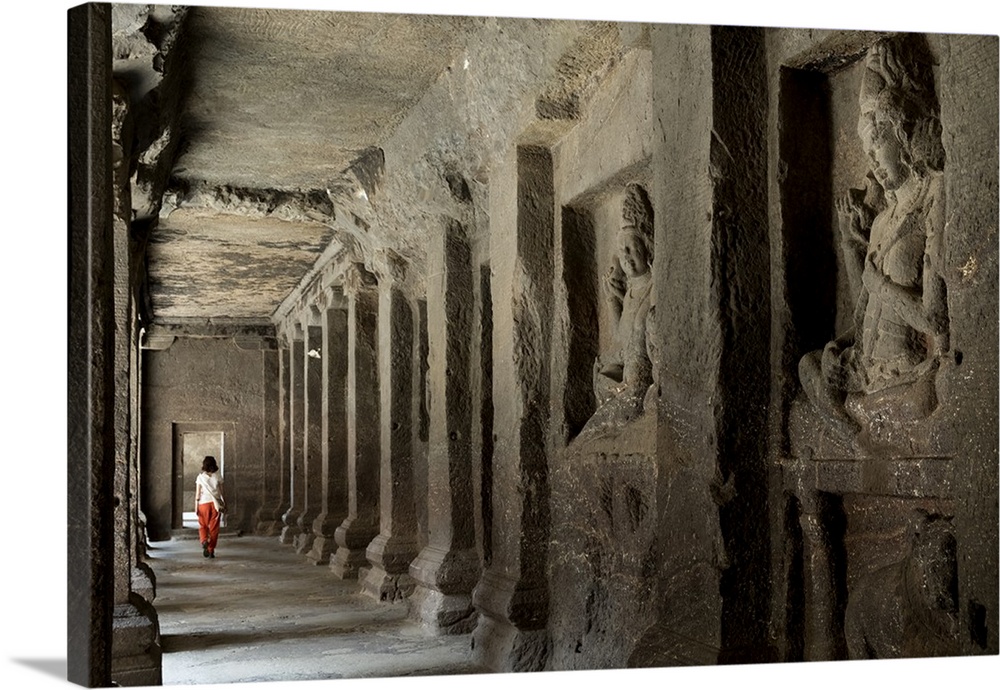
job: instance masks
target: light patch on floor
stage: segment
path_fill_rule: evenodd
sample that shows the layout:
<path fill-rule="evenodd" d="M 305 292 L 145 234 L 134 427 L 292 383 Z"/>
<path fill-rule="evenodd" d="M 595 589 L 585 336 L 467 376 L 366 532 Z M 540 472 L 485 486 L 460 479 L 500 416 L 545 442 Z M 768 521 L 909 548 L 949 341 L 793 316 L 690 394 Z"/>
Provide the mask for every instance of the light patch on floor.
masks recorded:
<path fill-rule="evenodd" d="M 484 672 L 472 662 L 471 635 L 433 636 L 407 617 L 407 603 L 381 603 L 360 594 L 357 582 L 336 580 L 326 566 L 314 566 L 289 546 L 281 545 L 276 538 L 222 536 L 215 559 L 204 559 L 198 541 L 182 539 L 154 543 L 149 550 L 150 562 L 157 576 L 157 594 L 154 605 L 158 611 L 163 651 L 163 681 L 164 685 L 457 674 Z"/>

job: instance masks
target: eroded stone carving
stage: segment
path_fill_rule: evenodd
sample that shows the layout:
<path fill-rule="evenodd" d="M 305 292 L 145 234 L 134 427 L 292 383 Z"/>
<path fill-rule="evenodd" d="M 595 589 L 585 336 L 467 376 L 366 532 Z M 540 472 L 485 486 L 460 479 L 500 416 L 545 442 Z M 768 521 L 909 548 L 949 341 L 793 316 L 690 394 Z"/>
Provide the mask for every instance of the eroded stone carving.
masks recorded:
<path fill-rule="evenodd" d="M 956 545 L 949 518 L 921 512 L 916 519 L 907 555 L 900 561 L 871 572 L 861 579 L 850 594 L 845 617 L 845 631 L 850 659 L 942 656 L 959 654 Z"/>
<path fill-rule="evenodd" d="M 623 204 L 623 224 L 617 235 L 617 252 L 615 261 L 603 277 L 603 287 L 617 321 L 610 351 L 599 356 L 594 365 L 593 384 L 598 408 L 581 432 L 581 436 L 589 435 L 612 426 L 619 426 L 641 415 L 644 409 L 646 395 L 653 383 L 653 367 L 646 333 L 652 322 L 653 211 L 646 191 L 639 184 L 629 184 Z"/>
<path fill-rule="evenodd" d="M 911 45 L 898 38 L 876 42 L 867 56 L 859 101 L 858 133 L 871 167 L 864 189 L 851 189 L 837 205 L 843 250 L 850 286 L 857 299 L 852 328 L 820 350 L 804 355 L 799 366 L 800 381 L 810 401 L 838 437 L 859 447 L 891 443 L 893 427 L 923 421 L 937 408 L 935 376 L 943 356 L 949 349 L 949 329 L 943 272 L 944 246 L 944 214 L 943 155 L 937 106 L 930 72 Z"/>

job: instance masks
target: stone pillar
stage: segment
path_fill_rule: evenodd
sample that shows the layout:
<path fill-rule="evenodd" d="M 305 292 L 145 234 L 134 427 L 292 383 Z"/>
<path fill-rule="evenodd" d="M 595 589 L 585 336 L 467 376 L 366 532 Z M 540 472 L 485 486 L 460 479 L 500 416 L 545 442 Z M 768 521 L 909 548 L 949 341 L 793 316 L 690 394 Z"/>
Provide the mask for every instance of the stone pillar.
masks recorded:
<path fill-rule="evenodd" d="M 263 439 L 264 463 L 260 498 L 262 506 L 257 515 L 255 534 L 273 537 L 281 532 L 281 515 L 283 511 L 283 490 L 288 469 L 284 468 L 280 417 L 281 413 L 280 360 L 288 350 L 276 348 L 263 350 L 264 412 L 264 424 Z"/>
<path fill-rule="evenodd" d="M 278 360 L 278 436 L 277 440 L 278 450 L 277 460 L 280 464 L 277 499 L 272 505 L 270 511 L 274 516 L 274 526 L 269 530 L 271 536 L 278 536 L 281 542 L 284 527 L 283 516 L 290 506 L 291 494 L 291 477 L 289 421 L 291 403 L 290 396 L 290 383 L 291 349 L 287 339 L 283 333 L 279 337 Z"/>
<path fill-rule="evenodd" d="M 997 655 L 1000 648 L 1000 602 L 998 598 L 998 528 L 997 511 L 1000 468 L 997 461 L 998 405 L 998 281 L 997 241 L 988 229 L 997 227 L 998 152 L 998 36 L 954 35 L 941 37 L 944 60 L 940 82 L 942 140 L 946 154 L 946 265 L 954 278 L 947 283 L 952 354 L 956 365 L 946 371 L 946 385 L 952 392 L 953 435 L 957 441 L 955 458 L 963 468 L 954 488 L 957 497 L 954 523 L 958 545 L 958 587 L 960 594 L 960 620 L 968 621 L 969 634 L 963 637 L 963 653 Z"/>
<path fill-rule="evenodd" d="M 428 315 L 430 414 L 428 449 L 428 544 L 410 566 L 410 572 L 417 584 L 413 597 L 412 614 L 430 629 L 447 633 L 470 632 L 475 623 L 471 594 L 480 574 L 480 560 L 476 546 L 472 472 L 472 434 L 471 353 L 474 298 L 471 253 L 465 230 L 457 221 L 449 220 L 440 237 L 428 250 Z"/>
<path fill-rule="evenodd" d="M 288 394 L 287 441 L 289 472 L 288 509 L 281 518 L 285 526 L 281 532 L 280 541 L 285 544 L 293 544 L 301 529 L 298 524 L 298 519 L 302 512 L 304 501 L 303 433 L 304 369 L 304 337 L 300 324 L 294 324 L 289 333 L 289 346 L 290 354 L 288 363 L 287 376 L 289 389 Z"/>
<path fill-rule="evenodd" d="M 653 203 L 655 211 L 655 333 L 661 355 L 657 409 L 657 519 L 658 563 L 657 622 L 646 630 L 630 657 L 630 667 L 772 660 L 767 631 L 770 607 L 770 504 L 766 433 L 769 396 L 770 339 L 766 127 L 767 98 L 763 32 L 755 29 L 659 25 L 651 30 L 654 120 Z"/>
<path fill-rule="evenodd" d="M 338 548 L 329 565 L 334 576 L 343 579 L 358 577 L 358 568 L 367 563 L 365 549 L 379 531 L 379 484 L 380 462 L 379 398 L 377 340 L 378 295 L 375 278 L 359 264 L 354 264 L 344 272 L 344 292 L 348 299 L 348 396 L 347 400 L 348 516 L 336 530 L 335 537 Z"/>
<path fill-rule="evenodd" d="M 303 369 L 303 405 L 302 432 L 303 444 L 302 455 L 304 484 L 303 491 L 304 498 L 303 509 L 297 521 L 300 532 L 295 539 L 296 552 L 306 554 L 310 551 L 315 537 L 312 524 L 323 508 L 322 463 L 322 394 L 323 385 L 322 368 L 323 330 L 319 320 L 319 311 L 314 307 L 307 307 L 307 315 L 303 321 L 304 346 Z"/>
<path fill-rule="evenodd" d="M 481 664 L 500 672 L 542 670 L 550 648 L 545 628 L 548 620 L 547 545 L 550 531 L 548 461 L 546 446 L 549 418 L 550 347 L 554 320 L 554 200 L 551 156 L 546 148 L 518 147 L 515 161 L 507 161 L 508 173 L 497 176 L 490 193 L 493 324 L 493 376 L 495 408 L 494 429 L 499 430 L 493 457 L 493 512 L 492 561 L 475 590 L 474 601 L 480 615 L 474 634 L 475 651 Z M 517 209 L 515 218 L 508 209 Z"/>
<path fill-rule="evenodd" d="M 368 546 L 366 554 L 371 566 L 361 577 L 363 592 L 381 601 L 391 601 L 405 598 L 413 591 L 413 582 L 409 574 L 410 563 L 418 553 L 414 493 L 414 432 L 413 377 L 415 369 L 415 322 L 413 306 L 398 285 L 395 276 L 381 275 L 379 281 L 378 335 L 380 383 L 380 532 Z"/>
<path fill-rule="evenodd" d="M 130 330 L 130 375 L 129 379 L 130 419 L 129 436 L 130 470 L 129 489 L 134 499 L 131 503 L 131 521 L 133 553 L 132 590 L 151 603 L 155 600 L 156 578 L 155 573 L 147 561 L 145 519 L 141 509 L 140 472 L 141 472 L 140 453 L 141 399 L 140 334 L 136 325 Z M 138 325 L 137 288 L 133 280 L 131 303 L 130 323 Z"/>
<path fill-rule="evenodd" d="M 132 254 L 130 245 L 131 197 L 129 192 L 131 117 L 128 97 L 123 87 L 116 82 L 113 86 L 113 137 L 114 199 L 113 232 L 114 350 L 113 363 L 114 377 L 113 434 L 115 453 L 114 488 L 114 598 L 112 656 L 112 681 L 121 686 L 156 685 L 161 683 L 161 650 L 158 642 L 159 632 L 157 616 L 150 603 L 133 591 L 132 580 L 135 549 L 132 521 L 136 494 L 132 493 L 131 418 L 130 381 L 132 377 L 132 335 L 135 330 L 131 299 Z"/>
<path fill-rule="evenodd" d="M 347 394 L 348 364 L 348 309 L 341 290 L 329 288 L 324 292 L 325 304 L 322 314 L 322 418 L 321 422 L 322 456 L 322 509 L 311 526 L 316 538 L 307 557 L 316 565 L 328 564 L 335 547 L 335 530 L 348 515 Z"/>
<path fill-rule="evenodd" d="M 111 87 L 111 6 L 94 3 L 69 9 L 68 36 L 69 73 L 68 86 L 69 128 L 69 210 L 68 435 L 69 490 L 68 499 L 68 680 L 88 688 L 111 685 L 111 658 L 114 545 L 113 536 L 114 438 L 104 430 L 110 427 L 113 401 L 113 350 L 112 235 L 107 231 L 112 222 Z"/>

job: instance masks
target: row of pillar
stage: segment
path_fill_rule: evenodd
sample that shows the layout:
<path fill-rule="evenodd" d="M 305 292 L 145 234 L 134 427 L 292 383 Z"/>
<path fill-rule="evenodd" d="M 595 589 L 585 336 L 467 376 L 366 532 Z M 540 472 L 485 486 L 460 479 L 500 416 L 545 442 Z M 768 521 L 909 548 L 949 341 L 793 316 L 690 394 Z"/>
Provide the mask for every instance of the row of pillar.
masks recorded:
<path fill-rule="evenodd" d="M 475 338 L 478 274 L 463 224 L 448 222 L 440 244 L 428 252 L 425 317 L 399 275 L 387 270 L 376 276 L 357 263 L 345 269 L 341 286 L 329 287 L 285 329 L 279 371 L 282 478 L 265 487 L 265 505 L 258 531 L 276 536 L 316 565 L 327 565 L 335 578 L 357 578 L 363 592 L 383 602 L 409 599 L 411 615 L 434 632 L 475 634 L 482 662 L 499 670 L 512 670 L 510 659 L 520 668 L 541 668 L 545 644 L 528 643 L 542 653 L 520 655 L 514 650 L 543 635 L 547 617 L 544 554 L 528 526 L 545 521 L 544 401 L 543 369 L 528 380 L 516 372 L 530 357 L 544 362 L 545 342 L 508 343 L 512 378 L 521 381 L 526 405 L 511 423 L 516 441 L 506 450 L 511 471 L 497 475 L 508 496 L 519 497 L 516 505 L 494 499 L 487 509 L 512 516 L 513 522 L 491 533 L 492 525 L 477 526 L 476 433 L 481 433 L 472 388 L 478 363 Z M 539 286 L 539 294 L 522 294 L 508 305 L 510 319 L 520 319 L 548 300 Z M 426 525 L 418 516 L 419 455 L 426 451 Z M 486 573 L 477 534 L 482 531 L 494 546 Z M 534 331 L 544 340 L 549 319 L 542 320 Z M 529 224 L 514 231 L 532 236 L 537 230 Z M 424 408 L 427 412 L 426 436 L 422 432 Z"/>
<path fill-rule="evenodd" d="M 377 277 L 358 264 L 346 268 L 341 286 L 328 287 L 285 332 L 286 344 L 279 351 L 279 379 L 282 477 L 264 490 L 266 506 L 257 532 L 274 535 L 316 565 L 328 565 L 333 577 L 359 580 L 362 590 L 382 602 L 413 597 L 415 616 L 437 631 L 469 632 L 476 622 L 470 596 L 482 569 L 476 539 L 472 490 L 471 413 L 468 391 L 471 368 L 472 261 L 464 236 L 451 238 L 452 272 L 442 271 L 438 282 L 428 288 L 428 298 L 447 306 L 429 315 L 429 366 L 431 423 L 428 450 L 428 525 L 424 540 L 418 534 L 414 466 L 420 411 L 424 399 L 419 346 L 420 317 L 416 305 L 393 274 Z"/>

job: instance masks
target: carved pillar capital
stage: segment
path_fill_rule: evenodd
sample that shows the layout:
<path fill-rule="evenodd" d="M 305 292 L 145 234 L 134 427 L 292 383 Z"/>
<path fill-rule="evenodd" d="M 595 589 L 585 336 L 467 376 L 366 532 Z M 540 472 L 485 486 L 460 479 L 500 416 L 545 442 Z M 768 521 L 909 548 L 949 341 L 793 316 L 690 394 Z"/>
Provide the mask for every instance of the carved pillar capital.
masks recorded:
<path fill-rule="evenodd" d="M 377 284 L 377 277 L 366 269 L 363 263 L 355 262 L 345 268 L 343 274 L 343 291 L 345 295 L 352 296 L 363 290 L 374 288 Z"/>
<path fill-rule="evenodd" d="M 372 265 L 372 269 L 380 285 L 388 284 L 389 286 L 402 284 L 406 280 L 407 274 L 407 261 L 393 251 L 387 249 L 379 252 L 373 257 Z"/>
<path fill-rule="evenodd" d="M 343 286 L 331 286 L 324 287 L 317 298 L 316 305 L 320 310 L 321 314 L 330 309 L 346 309 L 347 305 Z"/>

